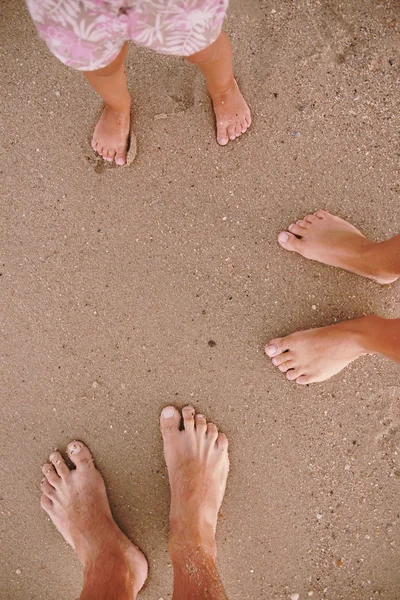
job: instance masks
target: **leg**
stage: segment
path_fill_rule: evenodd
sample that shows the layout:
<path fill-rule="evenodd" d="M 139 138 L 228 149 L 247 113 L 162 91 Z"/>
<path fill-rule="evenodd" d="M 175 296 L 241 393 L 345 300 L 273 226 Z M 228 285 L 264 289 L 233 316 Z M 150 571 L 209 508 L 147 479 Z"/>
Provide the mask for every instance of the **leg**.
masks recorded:
<path fill-rule="evenodd" d="M 294 380 L 299 384 L 306 384 L 324 381 L 340 371 L 351 362 L 360 356 L 367 353 L 379 353 L 394 361 L 400 363 L 400 319 L 386 319 L 375 316 L 369 316 L 340 323 L 336 325 L 320 328 L 297 332 L 284 338 L 276 338 L 270 341 L 265 350 L 267 355 L 272 358 L 272 362 L 282 372 L 286 373 L 287 379 Z"/>
<path fill-rule="evenodd" d="M 99 472 L 95 467 L 89 450 L 83 443 L 74 441 L 68 445 L 68 454 L 77 468 L 71 471 L 66 465 L 59 452 L 53 452 L 50 457 L 51 463 L 45 464 L 42 470 L 45 476 L 41 484 L 42 493 L 41 505 L 64 538 L 75 550 L 84 568 L 84 585 L 80 600 L 130 600 L 135 599 L 147 576 L 147 562 L 144 556 L 121 531 L 113 519 L 110 509 L 103 480 Z"/>
<path fill-rule="evenodd" d="M 106 67 L 95 71 L 85 71 L 86 78 L 95 91 L 101 96 L 105 103 L 105 107 L 101 117 L 95 129 L 92 141 L 92 148 L 106 160 L 111 161 L 115 160 L 117 165 L 125 165 L 130 126 L 130 117 L 131 99 L 128 90 L 125 69 L 125 59 L 128 47 L 126 42 L 118 57 Z"/>
<path fill-rule="evenodd" d="M 219 434 L 216 425 L 206 422 L 205 416 L 197 415 L 192 407 L 187 407 L 182 410 L 184 430 L 180 430 L 181 414 L 173 407 L 168 407 L 163 410 L 160 421 L 164 444 L 164 452 L 168 471 L 171 490 L 170 527 L 169 549 L 174 569 L 174 587 L 173 600 L 227 600 L 215 564 L 216 556 L 215 532 L 218 514 L 224 494 L 229 467 L 228 442 L 224 434 Z"/>
<path fill-rule="evenodd" d="M 222 31 L 217 40 L 205 49 L 188 57 L 189 61 L 197 66 L 206 79 L 207 88 L 211 96 L 216 117 L 217 131 L 217 140 L 220 145 L 226 145 L 229 140 L 233 140 L 247 130 L 251 123 L 250 110 L 244 99 L 234 78 L 232 67 L 232 49 L 227 35 Z"/>
<path fill-rule="evenodd" d="M 319 210 L 313 215 L 308 215 L 304 219 L 291 224 L 286 232 L 281 232 L 278 237 L 278 241 L 283 248 L 300 253 L 304 257 L 334 266 L 339 267 L 374 280 L 382 284 L 393 283 L 400 275 L 400 234 L 389 240 L 378 243 L 373 243 L 364 236 L 351 224 L 323 210 Z"/>

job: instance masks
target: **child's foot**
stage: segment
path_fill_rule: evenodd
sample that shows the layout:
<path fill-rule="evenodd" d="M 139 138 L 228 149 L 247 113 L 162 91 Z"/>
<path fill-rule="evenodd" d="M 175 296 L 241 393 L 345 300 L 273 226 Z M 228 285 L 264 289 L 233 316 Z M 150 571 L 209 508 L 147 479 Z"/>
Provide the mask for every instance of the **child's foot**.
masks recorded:
<path fill-rule="evenodd" d="M 306 216 L 303 220 L 298 221 L 289 225 L 288 230 L 279 234 L 278 239 L 281 246 L 287 250 L 294 251 L 307 258 L 333 266 L 342 268 L 352 272 L 374 280 L 382 284 L 388 284 L 393 282 L 399 277 L 386 271 L 387 256 L 381 250 L 381 246 L 368 240 L 364 235 L 348 222 L 323 210 L 319 210 L 315 214 Z"/>
<path fill-rule="evenodd" d="M 215 559 L 216 550 L 215 541 L 215 532 L 218 514 L 223 499 L 229 468 L 228 441 L 225 435 L 218 432 L 216 425 L 207 422 L 203 415 L 195 414 L 194 408 L 190 406 L 183 408 L 182 413 L 184 430 L 180 430 L 181 414 L 171 405 L 162 411 L 160 422 L 164 443 L 164 451 L 169 477 L 171 492 L 170 522 L 171 526 L 169 547 L 171 556 L 191 544 L 195 547 L 200 547 Z"/>
<path fill-rule="evenodd" d="M 127 150 L 130 131 L 130 104 L 123 111 L 115 111 L 106 106 L 95 128 L 91 144 L 92 148 L 107 161 L 111 162 L 115 160 L 116 164 L 122 167 L 126 162 Z"/>
<path fill-rule="evenodd" d="M 272 358 L 272 362 L 281 372 L 286 373 L 287 379 L 303 385 L 311 383 L 324 381 L 339 372 L 355 359 L 365 353 L 365 347 L 363 343 L 363 335 L 364 319 L 356 319 L 326 327 L 296 332 L 286 337 L 272 339 L 265 348 L 266 355 Z"/>
<path fill-rule="evenodd" d="M 121 531 L 112 517 L 103 480 L 99 472 L 95 467 L 89 449 L 81 442 L 75 441 L 68 444 L 68 455 L 77 468 L 72 471 L 68 468 L 59 452 L 53 452 L 50 457 L 51 462 L 44 465 L 42 471 L 45 476 L 41 484 L 41 505 L 64 538 L 75 550 L 82 564 L 87 568 L 106 555 L 110 556 L 119 572 L 126 568 L 126 577 L 132 580 L 132 592 L 135 597 L 147 578 L 147 562 L 144 556 Z"/>
<path fill-rule="evenodd" d="M 230 86 L 221 93 L 210 94 L 212 99 L 214 109 L 216 118 L 217 132 L 217 142 L 221 145 L 226 145 L 230 140 L 234 140 L 242 134 L 246 132 L 251 123 L 251 117 L 250 110 L 239 89 L 236 80 L 232 79 Z"/>

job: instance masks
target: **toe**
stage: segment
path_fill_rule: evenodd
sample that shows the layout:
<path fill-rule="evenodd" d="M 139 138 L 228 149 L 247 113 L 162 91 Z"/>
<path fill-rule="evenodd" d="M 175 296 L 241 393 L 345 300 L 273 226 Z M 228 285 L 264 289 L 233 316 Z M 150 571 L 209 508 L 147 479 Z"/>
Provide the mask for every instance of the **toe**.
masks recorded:
<path fill-rule="evenodd" d="M 93 466 L 93 458 L 88 448 L 80 441 L 75 440 L 68 444 L 67 451 L 68 455 L 71 460 L 77 468 L 85 467 L 89 467 Z"/>
<path fill-rule="evenodd" d="M 184 426 L 185 431 L 193 431 L 194 429 L 194 421 L 195 409 L 191 406 L 187 406 L 182 409 L 182 414 Z"/>
<path fill-rule="evenodd" d="M 297 384 L 302 385 L 307 385 L 313 382 L 312 377 L 308 375 L 302 375 L 298 377 L 297 376 L 296 382 Z"/>
<path fill-rule="evenodd" d="M 116 153 L 117 152 L 113 149 L 114 150 L 109 150 L 108 153 L 108 161 L 111 162 L 114 160 Z"/>
<path fill-rule="evenodd" d="M 51 499 L 45 495 L 43 494 L 41 497 L 40 503 L 43 510 L 44 509 L 48 514 L 52 510 L 53 504 Z"/>
<path fill-rule="evenodd" d="M 112 151 L 105 150 L 104 155 L 103 154 L 104 159 L 108 162 L 112 162 L 113 158 L 113 154 Z"/>
<path fill-rule="evenodd" d="M 273 358 L 272 357 L 272 362 L 274 366 L 279 366 L 284 363 L 289 361 L 292 360 L 292 354 L 288 351 L 281 353 L 280 355 Z"/>
<path fill-rule="evenodd" d="M 242 134 L 246 132 L 249 125 L 248 124 L 246 119 L 242 119 L 240 126 L 241 126 L 241 132 Z"/>
<path fill-rule="evenodd" d="M 216 443 L 219 449 L 226 450 L 228 449 L 228 440 L 225 434 L 221 433 L 219 433 Z"/>
<path fill-rule="evenodd" d="M 172 432 L 179 432 L 181 417 L 180 413 L 175 407 L 171 406 L 167 406 L 162 410 L 160 418 L 160 425 L 161 431 L 163 435 L 167 435 Z"/>
<path fill-rule="evenodd" d="M 289 231 L 295 235 L 299 236 L 303 236 L 307 233 L 305 229 L 296 223 L 293 223 L 289 225 L 288 230 Z"/>
<path fill-rule="evenodd" d="M 241 136 L 242 132 L 242 127 L 240 123 L 237 123 L 235 129 L 235 134 L 236 138 Z"/>
<path fill-rule="evenodd" d="M 91 142 L 91 146 L 94 151 L 97 152 L 97 140 L 96 140 L 93 138 Z"/>
<path fill-rule="evenodd" d="M 271 357 L 280 355 L 287 350 L 289 350 L 289 343 L 287 338 L 274 338 L 266 345 L 265 350 L 266 354 Z"/>
<path fill-rule="evenodd" d="M 281 246 L 285 249 L 291 251 L 300 252 L 302 245 L 302 240 L 298 239 L 292 233 L 286 232 L 281 232 L 278 237 L 278 241 Z"/>
<path fill-rule="evenodd" d="M 117 150 L 115 157 L 115 161 L 118 166 L 122 166 L 125 165 L 126 161 L 126 153 L 124 149 Z"/>
<path fill-rule="evenodd" d="M 47 480 L 54 488 L 58 487 L 59 484 L 61 480 L 54 468 L 52 464 L 48 463 L 47 463 L 42 467 L 42 471 L 45 476 Z"/>
<path fill-rule="evenodd" d="M 235 128 L 235 124 L 229 124 L 227 128 L 227 132 L 229 139 L 229 140 L 233 141 L 236 139 Z"/>
<path fill-rule="evenodd" d="M 66 465 L 61 455 L 58 451 L 54 452 L 50 455 L 50 460 L 52 463 L 59 477 L 67 477 L 69 473 L 69 469 Z"/>
<path fill-rule="evenodd" d="M 287 371 L 286 376 L 288 380 L 292 381 L 296 379 L 302 375 L 303 373 L 303 372 L 300 368 L 296 368 Z"/>
<path fill-rule="evenodd" d="M 308 229 L 310 224 L 306 220 L 302 219 L 303 220 L 298 220 L 296 223 L 296 225 L 304 229 Z"/>
<path fill-rule="evenodd" d="M 196 414 L 195 417 L 195 423 L 196 431 L 200 433 L 205 433 L 207 430 L 207 422 L 205 416 L 201 414 Z"/>
<path fill-rule="evenodd" d="M 43 478 L 40 486 L 41 488 L 42 493 L 46 496 L 50 498 L 54 496 L 56 492 L 55 488 L 51 485 L 50 484 L 46 478 Z"/>
<path fill-rule="evenodd" d="M 207 438 L 214 442 L 217 440 L 218 436 L 218 429 L 216 425 L 212 423 L 208 423 L 207 426 Z"/>
<path fill-rule="evenodd" d="M 317 222 L 319 218 L 312 214 L 309 215 L 307 215 L 304 219 L 306 222 L 311 224 Z"/>
<path fill-rule="evenodd" d="M 319 218 L 319 219 L 323 219 L 327 217 L 327 216 L 331 214 L 327 212 L 329 211 L 321 210 L 319 210 L 315 212 L 315 216 Z"/>
<path fill-rule="evenodd" d="M 224 122 L 219 122 L 217 125 L 217 141 L 220 145 L 224 146 L 228 144 L 229 138 L 227 132 L 226 126 L 222 123 Z"/>
<path fill-rule="evenodd" d="M 295 364 L 294 361 L 290 360 L 285 362 L 284 362 L 278 366 L 279 371 L 285 373 L 290 369 L 291 369 L 295 368 Z"/>

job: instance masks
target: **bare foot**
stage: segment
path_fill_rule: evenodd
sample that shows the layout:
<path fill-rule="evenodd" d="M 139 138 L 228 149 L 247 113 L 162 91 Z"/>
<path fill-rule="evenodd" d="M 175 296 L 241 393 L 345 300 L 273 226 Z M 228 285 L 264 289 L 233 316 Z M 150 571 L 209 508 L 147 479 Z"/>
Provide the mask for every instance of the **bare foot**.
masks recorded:
<path fill-rule="evenodd" d="M 352 272 L 374 280 L 382 284 L 392 283 L 399 277 L 386 270 L 387 256 L 380 249 L 384 250 L 381 244 L 372 243 L 352 225 L 344 220 L 323 210 L 319 210 L 315 214 L 306 216 L 304 219 L 291 224 L 286 232 L 281 232 L 278 237 L 279 244 L 287 250 L 296 252 L 307 258 L 329 265 L 342 268 Z"/>
<path fill-rule="evenodd" d="M 232 79 L 230 86 L 225 91 L 215 94 L 211 94 L 214 109 L 216 117 L 217 131 L 217 142 L 221 145 L 226 145 L 230 140 L 234 140 L 242 134 L 246 132 L 251 123 L 251 117 L 250 110 L 239 89 L 236 80 Z"/>
<path fill-rule="evenodd" d="M 160 421 L 164 444 L 164 453 L 168 470 L 171 492 L 170 525 L 171 523 L 169 547 L 171 555 L 190 544 L 199 546 L 215 559 L 216 554 L 215 535 L 218 514 L 224 495 L 229 468 L 228 441 L 225 435 L 218 432 L 216 425 L 207 422 L 203 415 L 196 414 L 193 407 L 187 406 L 182 411 L 184 429 L 180 430 L 181 416 L 177 409 L 169 405 L 162 412 Z"/>
<path fill-rule="evenodd" d="M 124 111 L 113 111 L 106 105 L 101 116 L 95 128 L 91 144 L 92 148 L 106 160 L 110 162 L 115 161 L 117 165 L 121 166 L 125 164 L 126 160 L 130 130 L 130 102 Z"/>
<path fill-rule="evenodd" d="M 325 327 L 296 332 L 286 337 L 272 339 L 267 345 L 265 349 L 266 354 L 272 358 L 272 362 L 281 372 L 285 373 L 288 380 L 294 380 L 299 384 L 305 385 L 310 383 L 324 381 L 339 372 L 351 362 L 366 352 L 363 330 L 367 320 L 363 319 L 356 319 Z"/>
<path fill-rule="evenodd" d="M 45 476 L 41 484 L 42 495 L 41 505 L 64 538 L 75 550 L 80 560 L 85 567 L 95 563 L 99 556 L 109 555 L 127 570 L 126 576 L 130 578 L 134 597 L 142 587 L 147 577 L 147 562 L 144 556 L 121 531 L 112 517 L 103 480 L 99 472 L 95 467 L 89 449 L 81 442 L 75 441 L 68 445 L 68 455 L 77 468 L 72 471 L 68 468 L 59 452 L 53 452 L 50 456 L 50 463 L 45 464 L 42 469 Z"/>

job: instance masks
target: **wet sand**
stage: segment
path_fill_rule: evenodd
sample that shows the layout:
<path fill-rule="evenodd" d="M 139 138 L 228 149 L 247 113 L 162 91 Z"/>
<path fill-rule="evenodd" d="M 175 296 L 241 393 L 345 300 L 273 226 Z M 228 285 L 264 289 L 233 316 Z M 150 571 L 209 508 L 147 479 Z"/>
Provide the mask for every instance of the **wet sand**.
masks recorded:
<path fill-rule="evenodd" d="M 364 357 L 327 382 L 301 388 L 287 381 L 262 353 L 269 338 L 374 312 L 385 317 L 399 317 L 399 283 L 385 287 L 283 251 L 276 242 L 277 234 L 291 222 L 321 207 L 348 219 L 374 240 L 385 239 L 399 232 L 399 5 L 396 0 L 339 2 L 233 0 L 226 25 L 235 50 L 235 72 L 254 115 L 250 132 L 224 149 L 215 143 L 211 108 L 200 74 L 185 61 L 130 47 L 127 72 L 134 97 L 138 154 L 133 166 L 125 169 L 105 168 L 87 148 L 87 138 L 99 101 L 81 76 L 60 64 L 39 40 L 22 2 L 5 1 L 1 26 L 1 277 L 2 326 L 0 331 L 2 391 L 0 448 L 2 461 L 0 597 L 9 600 L 67 600 L 78 597 L 83 576 L 78 561 L 39 506 L 40 467 L 53 447 L 62 450 L 74 436 L 88 443 L 106 480 L 113 512 L 120 526 L 145 551 L 150 563 L 150 580 L 140 597 L 144 600 L 171 599 L 172 571 L 166 548 L 168 525 L 168 486 L 157 419 L 163 405 L 191 403 L 215 421 L 231 440 L 231 471 L 218 531 L 219 567 L 229 600 L 288 599 L 292 593 L 313 600 L 397 600 L 400 595 L 400 470 L 399 367 L 380 356 Z"/>

